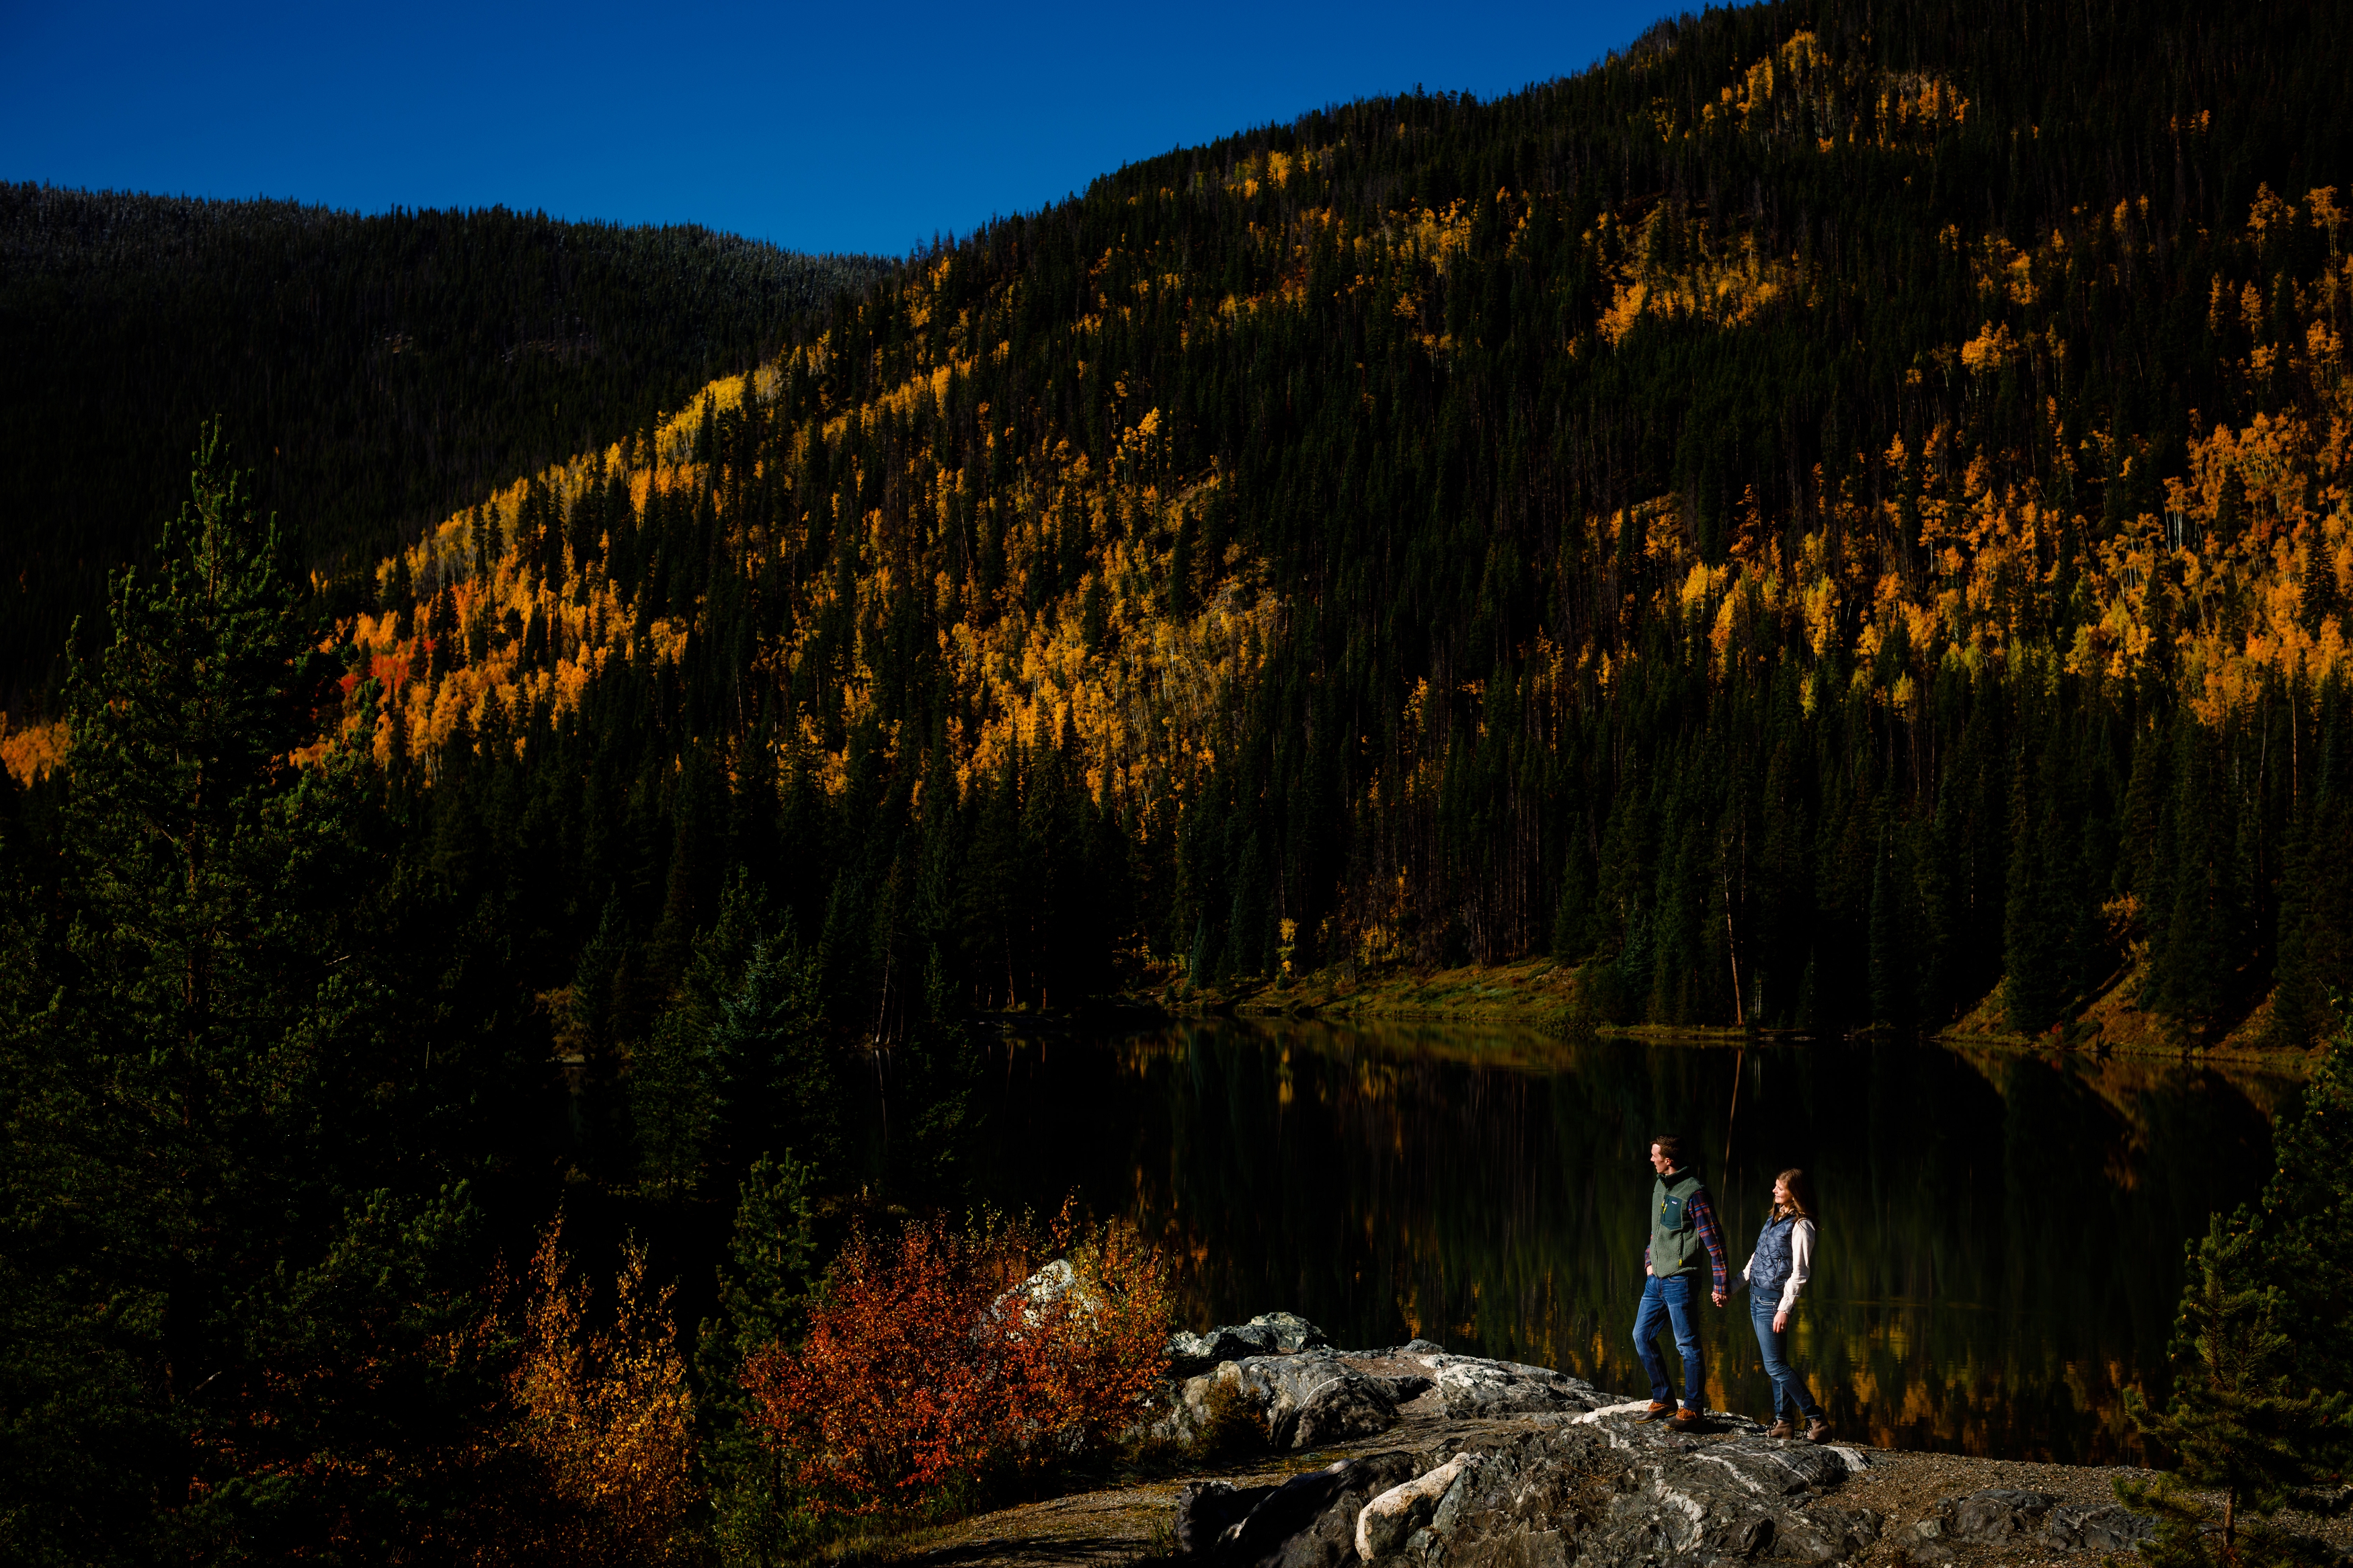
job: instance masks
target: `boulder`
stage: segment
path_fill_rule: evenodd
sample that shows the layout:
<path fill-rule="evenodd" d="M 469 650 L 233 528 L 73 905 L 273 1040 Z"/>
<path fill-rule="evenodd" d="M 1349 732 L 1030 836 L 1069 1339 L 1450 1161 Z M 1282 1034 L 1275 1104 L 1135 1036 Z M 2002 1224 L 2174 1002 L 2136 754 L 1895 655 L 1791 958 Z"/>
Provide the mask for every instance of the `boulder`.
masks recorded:
<path fill-rule="evenodd" d="M 1176 1502 L 1174 1530 L 1176 1551 L 1179 1555 L 1200 1556 L 1210 1553 L 1223 1531 L 1240 1521 L 1261 1500 L 1275 1489 L 1272 1486 L 1240 1488 L 1219 1479 L 1190 1482 L 1180 1490 Z"/>
<path fill-rule="evenodd" d="M 1824 1505 L 1785 1510 L 1777 1516 L 1773 1555 L 1778 1559 L 1805 1563 L 1823 1563 L 1852 1560 L 1880 1537 L 1886 1521 L 1873 1510 L 1839 1508 Z"/>
<path fill-rule="evenodd" d="M 1958 1547 L 1997 1546 L 2030 1539 L 2060 1550 L 2129 1551 L 2155 1534 L 2155 1521 L 2113 1503 L 2066 1505 L 2051 1493 L 1999 1487 L 1945 1499 L 1914 1525 L 1904 1553 L 1915 1563 L 1950 1563 L 1959 1556 Z"/>
<path fill-rule="evenodd" d="M 1747 1436 L 1707 1446 L 1693 1456 L 1696 1462 L 1721 1467 L 1748 1494 L 1762 1499 L 1776 1499 L 1805 1494 L 1818 1494 L 1840 1485 L 1850 1474 L 1863 1468 L 1860 1455 L 1852 1450 L 1788 1442 L 1761 1436 Z"/>
<path fill-rule="evenodd" d="M 1355 1560 L 1355 1524 L 1366 1501 L 1415 1474 L 1415 1459 L 1404 1453 L 1383 1453 L 1334 1464 L 1293 1478 L 1261 1499 L 1242 1520 L 1229 1526 L 1220 1536 L 1214 1555 L 1219 1562 L 1240 1568 L 1337 1568 Z"/>
<path fill-rule="evenodd" d="M 1208 1373 L 1219 1363 L 1260 1355 L 1297 1353 L 1303 1351 L 1328 1347 L 1329 1342 L 1316 1326 L 1289 1311 L 1261 1314 L 1243 1324 L 1215 1327 L 1202 1334 L 1180 1332 L 1172 1336 L 1167 1346 L 1173 1377 L 1182 1379 Z"/>
<path fill-rule="evenodd" d="M 2156 1534 L 2157 1521 L 2115 1503 L 2057 1505 L 2048 1511 L 2041 1535 L 2043 1542 L 2063 1550 L 2094 1550 L 2111 1552 L 2128 1552 Z"/>
<path fill-rule="evenodd" d="M 1153 1436 L 1188 1443 L 1208 1429 L 1221 1404 L 1241 1411 L 1265 1430 L 1270 1446 L 1278 1449 L 1303 1449 L 1377 1435 L 1398 1424 L 1398 1404 L 1426 1390 L 1428 1381 L 1409 1376 L 1371 1375 L 1356 1371 L 1329 1349 L 1314 1349 L 1290 1355 L 1254 1356 L 1219 1363 L 1212 1371 L 1168 1385 L 1164 1414 L 1150 1430 Z"/>
<path fill-rule="evenodd" d="M 1443 1400 L 1445 1413 L 1450 1418 L 1461 1419 L 1556 1411 L 1589 1412 L 1612 1402 L 1588 1383 L 1544 1367 L 1438 1352 L 1420 1354 Z"/>
<path fill-rule="evenodd" d="M 1291 1420 L 1289 1447 L 1301 1450 L 1385 1433 L 1399 1420 L 1396 1404 L 1384 1386 L 1390 1381 L 1345 1372 L 1314 1388 L 1300 1402 Z"/>
<path fill-rule="evenodd" d="M 1072 1313 L 1091 1316 L 1100 1306 L 1099 1299 L 1084 1288 L 1069 1260 L 1058 1258 L 1047 1263 L 1022 1282 L 1000 1294 L 992 1303 L 992 1309 L 999 1314 L 1018 1303 L 1025 1324 L 1037 1322 L 1039 1310 L 1070 1296 Z"/>
<path fill-rule="evenodd" d="M 1946 1499 L 1913 1526 L 1913 1533 L 1918 1542 L 1932 1545 L 1959 1542 L 1980 1545 L 1999 1545 L 2015 1537 L 2036 1532 L 2059 1499 L 2052 1494 L 2005 1488 L 1996 1488 Z"/>

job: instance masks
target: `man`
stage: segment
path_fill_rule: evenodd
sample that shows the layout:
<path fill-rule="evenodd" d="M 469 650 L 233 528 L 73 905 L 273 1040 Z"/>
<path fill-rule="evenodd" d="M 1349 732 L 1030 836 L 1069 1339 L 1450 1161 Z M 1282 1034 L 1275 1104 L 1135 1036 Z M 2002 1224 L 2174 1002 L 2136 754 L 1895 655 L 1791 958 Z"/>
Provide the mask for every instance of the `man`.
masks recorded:
<path fill-rule="evenodd" d="M 1727 1263 L 1710 1194 L 1685 1160 L 1686 1140 L 1676 1133 L 1661 1134 L 1651 1145 L 1650 1157 L 1656 1177 L 1651 1203 L 1651 1227 L 1645 1257 L 1646 1281 L 1633 1332 L 1638 1350 L 1651 1383 L 1651 1402 L 1641 1421 L 1670 1418 L 1676 1428 L 1691 1429 L 1704 1423 L 1703 1360 L 1697 1328 L 1697 1298 L 1703 1287 L 1700 1267 L 1703 1249 L 1712 1276 L 1712 1300 L 1720 1308 L 1727 1300 Z M 1671 1322 L 1685 1377 L 1683 1407 L 1677 1411 L 1665 1364 L 1655 1342 L 1663 1320 Z"/>

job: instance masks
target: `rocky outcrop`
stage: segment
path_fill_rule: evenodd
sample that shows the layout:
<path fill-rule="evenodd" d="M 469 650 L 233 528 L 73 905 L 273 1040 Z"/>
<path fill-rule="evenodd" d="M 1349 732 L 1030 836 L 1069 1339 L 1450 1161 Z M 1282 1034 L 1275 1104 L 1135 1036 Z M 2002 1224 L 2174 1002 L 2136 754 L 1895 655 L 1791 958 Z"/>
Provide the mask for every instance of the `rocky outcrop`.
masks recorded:
<path fill-rule="evenodd" d="M 1850 1564 L 1879 1541 L 1886 1521 L 1873 1510 L 1840 1500 L 1841 1486 L 1869 1467 L 1860 1449 L 1772 1438 L 1753 1420 L 1715 1414 L 1704 1436 L 1639 1420 L 1648 1402 L 1618 1400 L 1553 1369 L 1453 1354 L 1426 1341 L 1363 1352 L 1335 1350 L 1313 1325 L 1283 1313 L 1185 1337 L 1191 1371 L 1170 1384 L 1161 1435 L 1183 1438 L 1239 1410 L 1278 1448 L 1303 1449 L 1377 1436 L 1395 1446 L 1265 1487 L 1197 1481 L 1180 1494 L 1175 1532 L 1179 1555 L 1223 1568 L 1726 1568 Z M 1950 1498 L 1893 1544 L 1918 1568 L 1954 1562 L 1957 1548 L 2025 1543 L 2068 1551 L 2126 1552 L 2153 1533 L 2153 1521 L 2112 1504 L 2069 1504 L 2048 1493 L 1997 1489 Z M 1202 1365 L 1201 1357 L 1240 1345 L 1252 1349 Z"/>
<path fill-rule="evenodd" d="M 1904 1556 L 1919 1564 L 1954 1562 L 1968 1546 L 1996 1546 L 2026 1540 L 2061 1550 L 2129 1551 L 2154 1534 L 2155 1521 L 2116 1504 L 2065 1504 L 2050 1493 L 1998 1487 L 1944 1500 L 1930 1514 L 1915 1522 L 1903 1546 Z"/>
<path fill-rule="evenodd" d="M 1314 1324 L 1284 1312 L 1198 1334 L 1179 1334 L 1170 1343 L 1172 1376 L 1153 1436 L 1189 1442 L 1208 1430 L 1222 1411 L 1238 1411 L 1263 1430 L 1271 1446 L 1280 1449 L 1305 1449 L 1379 1435 L 1409 1413 L 1462 1419 L 1541 1413 L 1584 1413 L 1610 1402 L 1591 1385 L 1547 1368 L 1451 1354 L 1426 1340 L 1363 1352 L 1335 1350 Z M 1232 1348 L 1271 1344 L 1280 1348 L 1222 1357 L 1205 1365 L 1205 1358 Z"/>
<path fill-rule="evenodd" d="M 1572 1416 L 1551 1412 L 1497 1427 L 1493 1439 L 1445 1454 L 1398 1449 L 1342 1463 L 1253 1497 L 1214 1485 L 1188 1488 L 1178 1508 L 1179 1549 L 1208 1563 L 1308 1568 L 1397 1563 L 1420 1568 L 1644 1568 L 1677 1564 L 1710 1568 L 1727 1563 L 1821 1564 L 1852 1560 L 1879 1537 L 1882 1521 L 1869 1510 L 1839 1506 L 1835 1489 L 1862 1461 L 1853 1451 L 1779 1441 L 1749 1432 L 1705 1444 L 1654 1426 L 1638 1426 L 1624 1411 Z"/>

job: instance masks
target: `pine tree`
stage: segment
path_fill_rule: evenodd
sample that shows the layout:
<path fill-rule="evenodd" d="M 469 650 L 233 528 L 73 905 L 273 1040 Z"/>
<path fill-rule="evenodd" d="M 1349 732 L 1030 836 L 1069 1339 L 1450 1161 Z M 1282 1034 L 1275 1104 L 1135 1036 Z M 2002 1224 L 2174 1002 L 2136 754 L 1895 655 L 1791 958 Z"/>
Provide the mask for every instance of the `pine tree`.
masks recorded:
<path fill-rule="evenodd" d="M 115 579 L 110 641 L 74 673 L 64 922 L 49 926 L 18 904 L 5 936 L 18 971 L 0 1018 L 0 1071 L 13 1163 L 5 1215 L 11 1264 L 0 1287 L 0 1510 L 28 1561 L 286 1554 L 402 1540 L 453 1504 L 433 1479 L 459 1446 L 477 1367 L 457 1330 L 470 1308 L 444 1274 L 470 1224 L 470 1203 L 401 1145 L 434 1111 L 419 1087 L 388 1083 L 386 1062 L 415 1060 L 417 1013 L 375 924 L 385 837 L 363 759 L 339 752 L 313 769 L 294 768 L 330 672 L 272 529 L 258 522 L 215 430 L 195 453 L 191 500 L 164 533 L 156 574 Z"/>
<path fill-rule="evenodd" d="M 713 1510 L 713 1540 L 723 1564 L 762 1568 L 803 1561 L 805 1517 L 797 1507 L 785 1458 L 773 1452 L 744 1421 L 748 1405 L 740 1379 L 750 1358 L 773 1344 L 793 1344 L 818 1271 L 811 1195 L 815 1173 L 788 1152 L 754 1161 L 742 1184 L 727 1261 L 718 1271 L 718 1316 L 702 1324 L 695 1363 L 706 1437 L 703 1464 Z"/>
<path fill-rule="evenodd" d="M 2332 986 L 2353 983 L 2353 859 L 2343 847 L 2353 841 L 2353 814 L 2340 793 L 2333 789 L 2298 812 L 2288 838 L 2279 907 L 2275 990 L 2264 1043 L 2273 1049 L 2305 1050 L 2337 1024 L 2336 1009 L 2353 998 L 2332 994 Z"/>
<path fill-rule="evenodd" d="M 2155 1414 L 2129 1392 L 2126 1402 L 2138 1429 L 2178 1458 L 2179 1472 L 2152 1486 L 2117 1485 L 2126 1504 L 2158 1512 L 2161 1533 L 2147 1555 L 2163 1568 L 2316 1562 L 2312 1546 L 2269 1527 L 2268 1517 L 2353 1457 L 2353 1206 L 2342 1176 L 2353 1158 L 2353 1028 L 2336 1036 L 2296 1105 L 2275 1127 L 2276 1169 L 2256 1212 L 2211 1219 L 2208 1235 L 2189 1247 L 2189 1269 L 2172 1349 L 2176 1383 L 2168 1409 Z M 2179 1482 L 2222 1491 L 2221 1510 L 2180 1491 Z M 2252 1530 L 2242 1525 L 2242 1509 L 2259 1516 Z"/>
<path fill-rule="evenodd" d="M 2341 1025 L 2314 1068 L 2295 1109 L 2280 1117 L 2273 1131 L 2277 1168 L 2260 1202 L 2260 1228 L 2277 1283 L 2296 1326 L 2302 1368 L 2318 1387 L 2338 1393 L 2353 1391 L 2353 1188 L 2348 1188 L 2347 1173 L 2353 1170 L 2353 1024 Z"/>
<path fill-rule="evenodd" d="M 2127 1400 L 2137 1428 L 2174 1454 L 2179 1482 L 2223 1493 L 2219 1520 L 2209 1504 L 2181 1495 L 2172 1479 L 2148 1486 L 2119 1479 L 2116 1490 L 2126 1505 L 2157 1510 L 2163 1523 L 2152 1559 L 2168 1568 L 2201 1563 L 2284 1563 L 2299 1559 L 2295 1545 L 2265 1527 L 2248 1531 L 2240 1516 L 2242 1508 L 2266 1519 L 2329 1470 L 2347 1447 L 2349 1396 L 2342 1391 L 2326 1394 L 2309 1382 L 2300 1343 L 2304 1334 L 2279 1287 L 2265 1282 L 2267 1250 L 2264 1240 L 2244 1213 L 2228 1222 L 2216 1215 L 2204 1237 L 2189 1245 L 2190 1281 L 2184 1292 L 2173 1350 L 2176 1382 L 2170 1406 L 2161 1414 Z"/>

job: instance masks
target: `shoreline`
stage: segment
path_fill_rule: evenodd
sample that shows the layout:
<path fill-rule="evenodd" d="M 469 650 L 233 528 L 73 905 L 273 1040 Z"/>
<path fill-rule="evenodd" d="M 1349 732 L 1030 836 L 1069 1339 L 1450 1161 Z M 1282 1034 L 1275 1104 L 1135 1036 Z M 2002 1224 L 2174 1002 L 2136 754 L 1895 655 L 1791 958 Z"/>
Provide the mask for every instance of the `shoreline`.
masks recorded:
<path fill-rule="evenodd" d="M 1956 1022 L 1936 1030 L 1863 1029 L 1836 1033 L 1730 1026 L 1609 1025 L 1579 1016 L 1576 968 L 1545 957 L 1419 973 L 1400 964 L 1374 973 L 1345 965 L 1313 971 L 1284 984 L 1259 980 L 1176 997 L 1169 992 L 1124 997 L 1123 1010 L 1133 1016 L 1152 1010 L 1170 1019 L 1220 1017 L 1265 1023 L 1314 1022 L 1337 1026 L 1443 1025 L 1516 1030 L 1559 1040 L 1588 1036 L 1704 1048 L 1739 1048 L 1751 1045 L 1795 1045 L 1827 1041 L 1918 1039 L 1968 1052 L 2106 1061 L 2116 1058 L 2245 1070 L 2297 1079 L 2306 1078 L 2317 1051 L 2275 1050 L 2254 1044 L 2269 1008 L 2266 1002 L 2221 1038 L 2208 1044 L 2185 1044 L 2168 1035 L 2161 1022 L 2129 1006 L 2130 976 L 2117 976 L 2075 1021 L 2043 1035 L 2025 1035 L 2001 1027 L 1998 991 Z"/>

